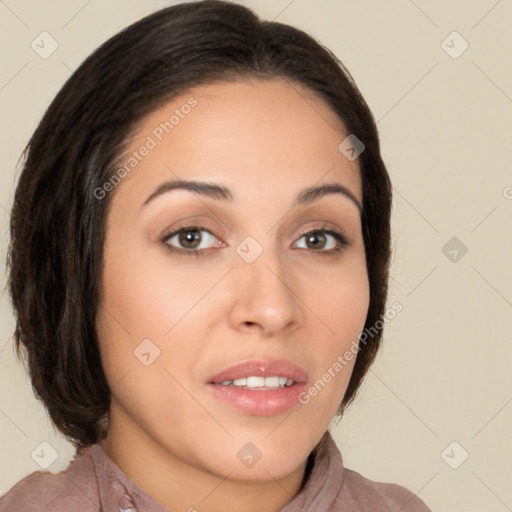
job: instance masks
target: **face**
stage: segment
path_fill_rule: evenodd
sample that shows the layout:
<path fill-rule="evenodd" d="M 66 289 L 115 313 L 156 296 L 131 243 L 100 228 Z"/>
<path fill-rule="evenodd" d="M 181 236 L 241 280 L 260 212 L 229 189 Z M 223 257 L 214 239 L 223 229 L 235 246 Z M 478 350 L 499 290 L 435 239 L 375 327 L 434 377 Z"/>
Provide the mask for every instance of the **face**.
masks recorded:
<path fill-rule="evenodd" d="M 116 431 L 129 442 L 149 445 L 175 461 L 218 476 L 257 481 L 284 477 L 302 464 L 322 436 L 340 404 L 349 381 L 355 359 L 340 364 L 338 357 L 354 346 L 363 328 L 370 300 L 359 205 L 363 201 L 357 161 L 349 161 L 337 148 L 348 134 L 328 106 L 305 89 L 281 80 L 220 83 L 193 89 L 146 117 L 133 138 L 117 175 L 122 178 L 112 192 L 109 212 L 102 276 L 103 290 L 97 321 L 103 367 L 113 396 L 110 413 L 112 436 Z"/>

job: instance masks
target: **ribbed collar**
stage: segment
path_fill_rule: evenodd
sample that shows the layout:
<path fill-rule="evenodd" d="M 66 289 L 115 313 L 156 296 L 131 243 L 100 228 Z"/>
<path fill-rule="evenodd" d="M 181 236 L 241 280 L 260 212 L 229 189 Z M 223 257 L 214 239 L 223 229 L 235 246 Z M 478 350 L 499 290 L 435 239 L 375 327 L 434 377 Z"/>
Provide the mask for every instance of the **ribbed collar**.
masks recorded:
<path fill-rule="evenodd" d="M 328 430 L 323 436 L 313 451 L 314 459 L 314 466 L 301 492 L 287 505 L 280 512 L 326 512 L 330 511 L 333 504 L 342 487 L 345 474 L 343 463 L 342 456 Z"/>

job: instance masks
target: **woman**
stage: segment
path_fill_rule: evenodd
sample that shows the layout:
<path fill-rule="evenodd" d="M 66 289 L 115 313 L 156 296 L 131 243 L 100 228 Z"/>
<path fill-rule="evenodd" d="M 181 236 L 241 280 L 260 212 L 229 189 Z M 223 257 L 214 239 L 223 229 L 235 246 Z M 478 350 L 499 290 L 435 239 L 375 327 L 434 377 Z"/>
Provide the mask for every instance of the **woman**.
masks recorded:
<path fill-rule="evenodd" d="M 11 294 L 17 318 L 15 337 L 18 353 L 25 351 L 34 388 L 56 426 L 78 448 L 76 460 L 60 475 L 36 472 L 23 479 L 0 500 L 0 510 L 161 511 L 429 511 L 423 502 L 403 486 L 374 482 L 345 467 L 327 428 L 335 413 L 341 414 L 352 400 L 378 350 L 386 297 L 390 240 L 391 185 L 379 151 L 378 135 L 371 113 L 345 68 L 331 53 L 301 31 L 278 23 L 262 22 L 247 8 L 226 2 L 206 1 L 176 5 L 158 12 L 125 29 L 93 53 L 70 78 L 55 99 L 29 143 L 13 206 L 9 257 Z"/>

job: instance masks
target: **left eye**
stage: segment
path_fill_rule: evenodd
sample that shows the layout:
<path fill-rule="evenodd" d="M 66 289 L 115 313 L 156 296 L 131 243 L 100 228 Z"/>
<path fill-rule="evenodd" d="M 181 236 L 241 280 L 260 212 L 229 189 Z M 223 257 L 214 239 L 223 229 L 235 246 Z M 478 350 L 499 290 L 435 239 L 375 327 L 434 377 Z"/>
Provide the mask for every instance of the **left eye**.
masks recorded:
<path fill-rule="evenodd" d="M 297 243 L 297 247 L 304 249 L 310 249 L 322 251 L 334 251 L 344 245 L 346 244 L 343 238 L 340 234 L 333 231 L 315 230 L 303 234 Z M 303 241 L 303 245 L 298 245 L 302 239 Z"/>

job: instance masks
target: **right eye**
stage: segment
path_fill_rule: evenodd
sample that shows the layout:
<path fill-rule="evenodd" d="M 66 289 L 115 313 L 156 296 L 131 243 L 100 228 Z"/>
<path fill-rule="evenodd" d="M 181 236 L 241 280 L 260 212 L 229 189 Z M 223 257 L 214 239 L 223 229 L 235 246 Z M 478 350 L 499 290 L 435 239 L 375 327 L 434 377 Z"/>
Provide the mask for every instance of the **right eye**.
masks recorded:
<path fill-rule="evenodd" d="M 193 255 L 198 256 L 204 254 L 204 250 L 216 247 L 220 247 L 222 243 L 208 230 L 199 226 L 187 226 L 173 232 L 164 236 L 161 241 L 170 251 L 189 256 Z"/>

